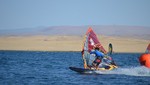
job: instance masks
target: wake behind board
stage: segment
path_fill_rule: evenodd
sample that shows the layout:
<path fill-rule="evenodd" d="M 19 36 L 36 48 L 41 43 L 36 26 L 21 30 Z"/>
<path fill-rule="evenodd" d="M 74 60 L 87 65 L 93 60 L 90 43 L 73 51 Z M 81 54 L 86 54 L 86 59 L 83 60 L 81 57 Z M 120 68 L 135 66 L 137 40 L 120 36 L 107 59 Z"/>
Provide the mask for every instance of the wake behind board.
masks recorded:
<path fill-rule="evenodd" d="M 71 67 L 70 67 L 68 68 L 74 71 L 82 74 L 87 73 L 97 73 L 95 72 L 96 70 L 87 69 L 83 68 Z"/>

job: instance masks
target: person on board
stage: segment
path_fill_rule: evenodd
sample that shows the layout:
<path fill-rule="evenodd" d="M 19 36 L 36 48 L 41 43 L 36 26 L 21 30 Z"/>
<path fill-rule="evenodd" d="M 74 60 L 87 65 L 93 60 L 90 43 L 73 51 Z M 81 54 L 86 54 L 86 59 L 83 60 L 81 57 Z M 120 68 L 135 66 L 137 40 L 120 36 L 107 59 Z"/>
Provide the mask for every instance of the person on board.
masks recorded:
<path fill-rule="evenodd" d="M 95 59 L 92 63 L 92 66 L 90 67 L 93 67 L 97 69 L 99 67 L 103 67 L 107 69 L 108 67 L 108 70 L 110 66 L 108 65 L 112 65 L 116 66 L 115 62 L 113 60 L 110 56 L 106 55 L 105 55 L 103 51 L 100 51 L 99 47 L 96 46 L 93 51 L 90 52 L 90 54 L 94 54 L 96 58 Z"/>
<path fill-rule="evenodd" d="M 90 54 L 95 54 L 96 58 L 93 62 L 92 65 L 97 68 L 101 62 L 102 60 L 106 55 L 100 51 L 99 52 L 99 48 L 97 47 L 95 47 L 94 51 L 91 51 Z"/>

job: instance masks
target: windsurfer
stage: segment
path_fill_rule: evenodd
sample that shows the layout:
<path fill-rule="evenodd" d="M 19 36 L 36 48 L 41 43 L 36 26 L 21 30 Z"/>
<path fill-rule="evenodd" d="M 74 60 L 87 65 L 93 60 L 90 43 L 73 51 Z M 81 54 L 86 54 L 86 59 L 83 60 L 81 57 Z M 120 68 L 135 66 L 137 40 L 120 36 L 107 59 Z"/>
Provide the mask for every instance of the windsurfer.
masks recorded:
<path fill-rule="evenodd" d="M 91 54 L 95 54 L 96 57 L 92 64 L 93 67 L 98 68 L 98 67 L 105 55 L 105 54 L 98 50 L 100 49 L 97 47 L 96 46 L 94 50 L 89 53 Z"/>
<path fill-rule="evenodd" d="M 99 47 L 95 47 L 95 49 L 89 53 L 91 54 L 95 54 L 95 58 L 96 57 L 92 64 L 92 68 L 93 67 L 97 69 L 100 67 L 104 67 L 105 69 L 110 68 L 110 63 L 112 65 L 116 65 L 110 56 L 105 55 L 104 53 L 99 50 Z"/>

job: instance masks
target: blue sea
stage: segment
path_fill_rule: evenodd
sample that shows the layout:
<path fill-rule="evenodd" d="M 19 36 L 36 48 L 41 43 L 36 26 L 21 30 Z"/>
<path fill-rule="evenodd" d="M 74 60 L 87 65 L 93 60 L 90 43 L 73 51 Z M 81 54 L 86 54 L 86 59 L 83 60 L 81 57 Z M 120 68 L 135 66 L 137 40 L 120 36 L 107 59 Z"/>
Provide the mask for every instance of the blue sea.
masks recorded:
<path fill-rule="evenodd" d="M 139 53 L 114 53 L 112 56 L 114 60 L 119 67 L 118 69 L 109 72 L 96 74 L 80 74 L 73 71 L 69 69 L 70 66 L 81 67 L 83 67 L 83 63 L 82 59 L 81 54 L 80 52 L 49 52 L 29 51 L 0 51 L 0 85 L 150 85 L 150 69 L 140 66 L 138 59 L 141 54 Z"/>

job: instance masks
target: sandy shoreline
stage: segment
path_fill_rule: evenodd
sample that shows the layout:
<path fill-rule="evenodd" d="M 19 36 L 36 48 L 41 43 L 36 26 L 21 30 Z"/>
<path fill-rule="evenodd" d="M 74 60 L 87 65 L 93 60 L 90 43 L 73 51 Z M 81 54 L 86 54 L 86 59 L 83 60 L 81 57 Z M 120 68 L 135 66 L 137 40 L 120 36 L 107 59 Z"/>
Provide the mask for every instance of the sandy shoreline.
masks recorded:
<path fill-rule="evenodd" d="M 83 36 L 0 36 L 0 50 L 20 50 L 37 51 L 81 51 L 82 46 L 83 42 Z M 102 36 L 98 36 L 99 40 L 106 50 L 108 50 L 108 44 L 110 43 L 114 44 L 113 45 L 114 52 L 138 52 L 142 53 L 146 51 L 145 50 L 147 46 L 150 42 L 150 40 L 143 40 L 128 38 L 112 37 Z"/>

